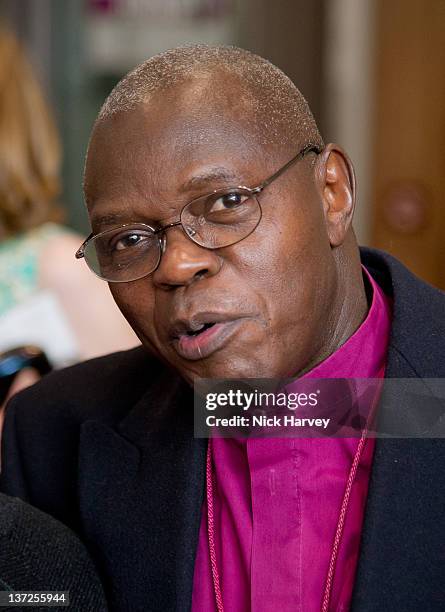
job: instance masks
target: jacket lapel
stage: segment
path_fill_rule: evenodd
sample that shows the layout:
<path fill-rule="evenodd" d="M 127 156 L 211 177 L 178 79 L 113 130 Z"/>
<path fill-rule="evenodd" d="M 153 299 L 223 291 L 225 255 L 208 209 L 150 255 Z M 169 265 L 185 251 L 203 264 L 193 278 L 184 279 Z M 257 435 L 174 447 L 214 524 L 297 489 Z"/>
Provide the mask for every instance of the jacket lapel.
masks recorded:
<path fill-rule="evenodd" d="M 167 371 L 118 426 L 117 430 L 95 421 L 86 422 L 82 427 L 79 472 L 79 490 L 82 526 L 86 540 L 94 552 L 102 575 L 109 578 L 108 592 L 111 606 L 121 610 L 142 611 L 170 610 L 185 611 L 190 609 L 194 566 L 204 489 L 205 441 L 193 438 L 193 413 L 192 392 L 176 375 Z"/>

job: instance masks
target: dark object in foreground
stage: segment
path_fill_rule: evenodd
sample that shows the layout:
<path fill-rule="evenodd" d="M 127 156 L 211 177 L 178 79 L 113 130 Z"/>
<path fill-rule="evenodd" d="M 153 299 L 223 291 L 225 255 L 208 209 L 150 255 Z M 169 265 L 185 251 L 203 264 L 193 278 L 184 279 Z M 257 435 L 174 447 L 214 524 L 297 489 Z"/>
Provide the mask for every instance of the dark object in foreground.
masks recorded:
<path fill-rule="evenodd" d="M 54 610 L 78 612 L 105 612 L 107 608 L 102 588 L 91 561 L 84 546 L 70 530 L 52 517 L 16 498 L 0 495 L 0 591 L 69 591 L 70 602 L 68 606 L 34 607 L 29 610 Z M 14 610 L 21 609 L 14 606 Z"/>

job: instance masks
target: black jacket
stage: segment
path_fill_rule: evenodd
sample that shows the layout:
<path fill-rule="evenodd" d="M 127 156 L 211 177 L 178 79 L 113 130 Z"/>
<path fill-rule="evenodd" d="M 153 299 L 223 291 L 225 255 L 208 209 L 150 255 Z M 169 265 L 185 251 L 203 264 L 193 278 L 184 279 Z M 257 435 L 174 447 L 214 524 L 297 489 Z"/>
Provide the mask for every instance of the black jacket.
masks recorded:
<path fill-rule="evenodd" d="M 93 360 L 50 375 L 12 400 L 7 412 L 3 444 L 2 491 L 22 498 L 72 527 L 87 544 L 102 577 L 111 609 L 132 612 L 190 610 L 194 564 L 205 479 L 205 441 L 193 439 L 192 392 L 178 375 L 145 354 L 141 348 Z M 371 478 L 352 610 L 362 612 L 432 612 L 445 610 L 445 441 L 440 439 L 377 439 Z M 445 378 L 445 294 L 418 280 L 392 257 L 378 251 L 362 250 L 362 260 L 383 289 L 393 297 L 393 318 L 386 377 Z M 404 414 L 404 406 L 396 402 L 391 408 L 394 417 Z"/>
<path fill-rule="evenodd" d="M 58 521 L 16 498 L 0 495 L 0 591 L 60 591 L 69 593 L 69 606 L 59 605 L 51 608 L 51 612 L 106 612 L 107 608 L 102 587 L 93 565 L 84 547 L 75 535 Z M 33 610 L 47 611 L 48 607 L 34 603 Z"/>

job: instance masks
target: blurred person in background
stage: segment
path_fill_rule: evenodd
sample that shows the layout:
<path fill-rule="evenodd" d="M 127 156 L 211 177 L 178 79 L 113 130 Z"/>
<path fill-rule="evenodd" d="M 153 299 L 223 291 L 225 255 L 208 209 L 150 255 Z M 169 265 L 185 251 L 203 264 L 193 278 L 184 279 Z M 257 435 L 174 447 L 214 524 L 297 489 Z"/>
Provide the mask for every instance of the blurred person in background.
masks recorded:
<path fill-rule="evenodd" d="M 61 152 L 57 130 L 31 66 L 14 35 L 3 26 L 0 30 L 0 352 L 20 345 L 33 344 L 44 350 L 53 366 L 57 367 L 138 344 L 136 337 L 116 307 L 106 286 L 85 269 L 76 265 L 73 254 L 78 247 L 80 237 L 61 224 L 64 214 L 57 201 L 60 190 L 60 172 Z M 39 377 L 37 373 L 26 371 L 13 382 L 15 391 L 33 382 Z"/>

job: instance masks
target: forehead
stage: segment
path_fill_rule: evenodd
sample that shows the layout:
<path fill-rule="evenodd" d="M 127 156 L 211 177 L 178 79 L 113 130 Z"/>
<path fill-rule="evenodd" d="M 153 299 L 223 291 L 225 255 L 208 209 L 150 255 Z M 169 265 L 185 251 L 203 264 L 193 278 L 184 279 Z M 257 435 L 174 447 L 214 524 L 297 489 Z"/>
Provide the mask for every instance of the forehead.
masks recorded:
<path fill-rule="evenodd" d="M 207 84 L 194 82 L 181 88 L 165 92 L 146 104 L 141 105 L 132 110 L 115 114 L 97 125 L 91 139 L 85 173 L 85 194 L 89 208 L 121 198 L 146 198 L 164 196 L 175 197 L 184 185 L 199 186 L 195 178 L 209 174 L 220 175 L 221 180 L 241 180 L 246 183 L 258 177 L 271 166 L 270 156 L 274 153 L 259 143 L 255 135 L 257 128 L 248 105 L 244 101 L 234 100 L 230 88 L 226 89 L 223 96 L 212 96 Z"/>

